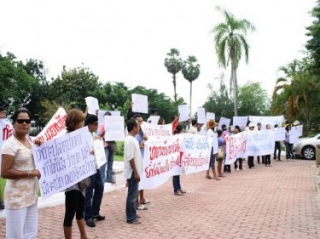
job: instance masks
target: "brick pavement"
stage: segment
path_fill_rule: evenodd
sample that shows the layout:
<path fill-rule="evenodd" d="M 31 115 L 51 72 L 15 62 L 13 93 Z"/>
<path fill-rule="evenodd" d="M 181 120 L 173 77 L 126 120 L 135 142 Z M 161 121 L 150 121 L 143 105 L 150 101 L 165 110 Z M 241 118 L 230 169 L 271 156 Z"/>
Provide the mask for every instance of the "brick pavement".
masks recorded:
<path fill-rule="evenodd" d="M 104 194 L 101 214 L 108 216 L 106 221 L 98 222 L 95 228 L 86 227 L 89 238 L 137 238 L 141 239 L 148 238 L 183 238 L 188 239 L 201 238 L 205 239 L 212 238 L 222 239 L 235 238 L 271 238 L 280 239 L 284 238 L 303 239 L 309 238 L 313 239 L 320 238 L 320 209 L 317 204 L 317 197 L 315 177 L 318 171 L 314 161 L 297 160 L 293 162 L 273 162 L 273 168 L 255 164 L 257 168 L 238 172 L 233 171 L 220 181 L 209 180 L 204 177 L 204 173 L 194 174 L 181 177 L 181 186 L 188 191 L 185 196 L 173 196 L 171 180 L 157 189 L 145 191 L 147 197 L 151 202 L 147 211 L 140 211 L 142 225 L 130 225 L 125 222 L 125 206 L 126 192 L 125 188 Z M 39 209 L 39 231 L 38 238 L 63 238 L 62 224 L 64 213 L 64 205 Z M 5 222 L 3 217 L 0 221 L 0 238 L 4 238 L 5 232 Z M 74 238 L 80 238 L 75 221 L 73 226 Z"/>

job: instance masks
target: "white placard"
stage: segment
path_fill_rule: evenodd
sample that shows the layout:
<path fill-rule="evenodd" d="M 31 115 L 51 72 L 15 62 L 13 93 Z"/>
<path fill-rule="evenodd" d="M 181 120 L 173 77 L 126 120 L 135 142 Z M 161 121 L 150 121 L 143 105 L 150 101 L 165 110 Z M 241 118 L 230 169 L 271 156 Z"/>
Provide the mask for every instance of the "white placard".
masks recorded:
<path fill-rule="evenodd" d="M 292 127 L 290 131 L 289 129 L 289 142 L 290 144 L 294 144 L 294 143 L 298 142 L 299 138 L 300 131 L 295 127 Z"/>
<path fill-rule="evenodd" d="M 237 124 L 239 126 L 241 130 L 244 130 L 247 124 L 248 120 L 248 116 L 234 116 L 233 119 L 233 126 L 234 128 Z"/>
<path fill-rule="evenodd" d="M 221 117 L 219 121 L 218 128 L 219 129 L 223 128 L 222 127 L 222 125 L 226 125 L 227 128 L 230 124 L 231 121 L 232 120 L 224 117 Z"/>
<path fill-rule="evenodd" d="M 133 112 L 144 113 L 148 113 L 148 97 L 146 95 L 136 94 L 132 94 L 132 102 L 133 102 L 132 106 L 132 110 Z"/>
<path fill-rule="evenodd" d="M 172 136 L 172 125 L 170 124 L 161 125 L 157 125 L 145 122 L 141 125 L 143 132 L 148 138 L 148 140 L 155 139 Z"/>
<path fill-rule="evenodd" d="M 156 115 L 152 116 L 150 116 L 148 120 L 148 123 L 155 124 L 157 125 L 160 118 L 160 116 Z"/>
<path fill-rule="evenodd" d="M 105 135 L 104 137 L 106 141 L 123 141 L 125 137 L 124 132 L 125 132 L 124 125 L 124 117 L 122 116 L 106 116 L 105 119 Z"/>
<path fill-rule="evenodd" d="M 86 97 L 85 100 L 86 104 L 88 108 L 88 113 L 94 115 L 96 115 L 96 111 L 99 110 L 99 106 L 98 99 L 90 96 L 88 97 Z"/>
<path fill-rule="evenodd" d="M 278 128 L 280 127 L 276 128 L 273 129 L 275 134 L 275 141 L 284 141 L 285 139 L 285 129 L 284 127 Z"/>
<path fill-rule="evenodd" d="M 260 123 L 261 123 L 261 127 L 262 129 L 266 129 L 266 125 L 269 123 L 272 129 L 276 123 L 279 126 L 277 127 L 281 127 L 282 123 L 284 120 L 283 114 L 279 116 L 249 116 L 249 121 L 255 124 Z"/>
<path fill-rule="evenodd" d="M 107 162 L 106 156 L 104 148 L 104 143 L 102 139 L 95 139 L 94 142 L 94 155 L 96 159 L 98 168 L 99 168 Z"/>
<path fill-rule="evenodd" d="M 67 115 L 66 111 L 61 107 L 60 106 L 54 115 L 43 129 L 36 137 L 36 139 L 41 139 L 43 143 L 44 142 L 45 142 L 52 139 L 56 137 L 58 137 L 66 133 L 66 129 L 65 122 Z"/>
<path fill-rule="evenodd" d="M 40 171 L 41 177 L 39 180 L 40 191 L 43 199 L 47 198 L 54 194 L 63 190 L 96 173 L 96 169 L 95 160 L 90 146 L 93 139 L 87 127 L 84 127 L 73 132 L 67 133 L 60 137 L 58 137 L 44 143 L 40 146 L 33 145 L 32 149 L 36 168 Z"/>
<path fill-rule="evenodd" d="M 256 130 L 252 131 L 245 131 L 246 135 L 245 137 L 246 141 L 246 155 L 255 156 L 272 154 L 274 153 L 275 141 L 275 135 L 273 130 L 261 130 L 259 131 Z"/>
<path fill-rule="evenodd" d="M 179 122 L 183 122 L 188 120 L 190 118 L 189 114 L 190 116 L 190 107 L 189 109 L 188 105 L 184 104 L 186 105 L 180 105 L 178 106 L 178 110 L 180 115 L 179 116 Z"/>
<path fill-rule="evenodd" d="M 215 113 L 207 112 L 206 115 L 206 121 L 213 120 L 215 121 Z"/>
<path fill-rule="evenodd" d="M 182 151 L 183 152 L 182 157 L 182 165 L 184 168 L 187 175 L 192 173 L 196 173 L 208 170 L 209 166 L 211 149 L 211 145 L 209 145 L 207 137 L 208 136 L 191 134 L 185 133 L 187 134 L 183 134 Z"/>
<path fill-rule="evenodd" d="M 205 108 L 198 108 L 197 113 L 197 122 L 201 124 L 205 124 L 206 122 L 206 117 Z"/>

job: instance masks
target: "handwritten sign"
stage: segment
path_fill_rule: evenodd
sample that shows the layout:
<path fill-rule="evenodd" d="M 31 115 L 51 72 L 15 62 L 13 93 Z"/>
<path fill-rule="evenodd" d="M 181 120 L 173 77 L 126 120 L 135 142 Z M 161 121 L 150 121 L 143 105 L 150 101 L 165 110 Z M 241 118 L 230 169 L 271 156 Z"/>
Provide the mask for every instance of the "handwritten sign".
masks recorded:
<path fill-rule="evenodd" d="M 92 155 L 90 146 L 93 139 L 87 127 L 85 127 L 70 133 L 64 135 L 46 142 L 39 146 L 34 145 L 32 149 L 36 167 L 41 173 L 41 177 L 39 180 L 40 191 L 43 198 L 45 199 L 58 192 L 63 190 L 96 173 L 96 168 L 94 156 Z"/>
<path fill-rule="evenodd" d="M 132 110 L 133 112 L 146 113 L 148 113 L 148 97 L 146 95 L 136 94 L 132 94 L 132 103 L 133 101 Z"/>
<path fill-rule="evenodd" d="M 246 131 L 246 154 L 251 156 L 255 156 L 273 154 L 274 152 L 275 142 L 275 138 L 274 131 L 272 130 L 262 130 L 258 131 L 254 130 L 255 131 Z"/>
<path fill-rule="evenodd" d="M 228 165 L 232 164 L 233 163 L 239 158 L 244 158 L 246 155 L 246 146 L 245 133 L 243 132 L 235 134 L 234 134 L 226 138 L 226 157 L 225 164 Z"/>
<path fill-rule="evenodd" d="M 234 116 L 233 119 L 233 126 L 234 126 L 238 125 L 242 131 L 243 130 L 244 130 L 247 124 L 248 120 L 248 116 Z"/>
<path fill-rule="evenodd" d="M 172 126 L 171 124 L 161 125 L 157 125 L 145 122 L 143 122 L 142 127 L 142 129 L 145 135 L 147 135 L 147 136 L 149 140 L 163 137 L 167 137 L 172 136 Z"/>
<path fill-rule="evenodd" d="M 182 165 L 184 168 L 187 175 L 193 173 L 197 173 L 206 170 L 208 170 L 209 166 L 211 149 L 211 145 L 209 145 L 208 141 L 206 136 L 201 135 L 189 134 L 184 134 L 184 136 L 182 144 L 182 150 L 183 154 L 182 159 Z"/>
<path fill-rule="evenodd" d="M 99 106 L 98 99 L 90 96 L 88 97 L 86 97 L 85 100 L 86 104 L 88 108 L 88 113 L 94 115 L 96 115 L 96 111 L 99 110 Z"/>
<path fill-rule="evenodd" d="M 280 127 L 284 119 L 283 115 L 279 115 L 281 116 L 249 116 L 249 121 L 255 123 L 255 124 L 260 123 L 261 123 L 262 129 L 265 129 L 267 124 L 270 124 L 271 127 L 274 127 L 275 123 L 276 124 Z"/>
<path fill-rule="evenodd" d="M 206 122 L 206 118 L 205 109 L 203 108 L 198 108 L 197 113 L 197 122 L 201 124 L 205 124 Z"/>
<path fill-rule="evenodd" d="M 206 119 L 207 121 L 212 120 L 216 121 L 215 120 L 215 113 L 207 112 L 206 115 Z"/>
<path fill-rule="evenodd" d="M 190 110 L 188 106 L 189 105 L 184 104 L 186 105 L 180 105 L 178 106 L 178 110 L 180 115 L 179 118 L 179 122 L 183 122 L 188 120 L 190 118 L 189 113 L 190 115 Z"/>
<path fill-rule="evenodd" d="M 104 144 L 102 139 L 95 139 L 94 142 L 94 155 L 96 159 L 98 168 L 99 168 L 107 162 L 106 156 L 104 148 Z"/>
<path fill-rule="evenodd" d="M 219 121 L 218 128 L 219 129 L 223 128 L 222 127 L 222 125 L 226 125 L 227 128 L 230 124 L 231 121 L 232 120 L 224 117 L 221 117 Z"/>
<path fill-rule="evenodd" d="M 48 141 L 56 137 L 58 137 L 66 133 L 65 127 L 65 122 L 67 114 L 65 110 L 61 107 L 60 107 L 44 128 L 36 137 L 36 139 L 42 139 L 43 143 L 44 142 Z"/>
<path fill-rule="evenodd" d="M 174 135 L 169 138 L 165 139 L 161 139 L 152 141 L 146 141 L 145 144 L 143 163 L 143 172 L 141 176 L 140 175 L 141 180 L 139 183 L 139 190 L 144 189 L 150 189 L 155 188 L 161 185 L 167 181 L 171 176 L 175 175 L 179 175 L 181 171 L 181 166 L 180 151 L 182 139 L 182 135 Z"/>
<path fill-rule="evenodd" d="M 285 139 L 285 128 L 283 127 L 279 128 L 275 128 L 273 129 L 274 131 L 275 137 L 275 141 L 284 141 Z"/>
<path fill-rule="evenodd" d="M 125 137 L 124 132 L 125 132 L 124 125 L 124 117 L 122 116 L 106 116 L 105 119 L 105 132 L 106 132 L 105 136 L 105 140 L 108 141 L 123 141 Z"/>
<path fill-rule="evenodd" d="M 289 132 L 289 143 L 293 144 L 297 142 L 298 142 L 299 138 L 299 134 L 300 134 L 299 130 L 295 127 L 292 127 L 290 131 Z"/>
<path fill-rule="evenodd" d="M 110 112 L 111 114 L 111 116 L 120 116 L 121 114 L 121 112 L 119 111 L 103 110 L 99 110 L 98 115 L 98 119 L 99 125 L 103 123 L 104 123 L 104 119 L 105 115 L 106 112 Z"/>

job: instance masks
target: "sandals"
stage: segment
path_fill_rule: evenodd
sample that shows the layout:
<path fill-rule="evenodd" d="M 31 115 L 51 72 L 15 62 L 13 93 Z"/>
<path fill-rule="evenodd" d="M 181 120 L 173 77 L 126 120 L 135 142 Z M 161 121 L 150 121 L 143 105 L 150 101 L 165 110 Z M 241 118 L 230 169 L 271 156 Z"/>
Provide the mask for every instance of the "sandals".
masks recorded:
<path fill-rule="evenodd" d="M 136 219 L 132 221 L 127 221 L 127 223 L 132 224 L 140 224 L 142 223 L 138 220 Z"/>
<path fill-rule="evenodd" d="M 214 179 L 217 180 L 221 180 L 217 177 L 212 178 Z"/>
<path fill-rule="evenodd" d="M 212 177 L 210 176 L 206 176 L 207 179 L 212 179 Z"/>
<path fill-rule="evenodd" d="M 149 204 L 151 202 L 149 200 L 145 199 L 141 202 L 139 203 L 142 204 Z"/>
<path fill-rule="evenodd" d="M 178 196 L 182 196 L 182 192 L 180 191 L 176 191 L 178 192 L 174 192 L 174 195 Z"/>
<path fill-rule="evenodd" d="M 147 210 L 147 207 L 143 205 L 140 205 L 135 209 L 140 210 Z"/>

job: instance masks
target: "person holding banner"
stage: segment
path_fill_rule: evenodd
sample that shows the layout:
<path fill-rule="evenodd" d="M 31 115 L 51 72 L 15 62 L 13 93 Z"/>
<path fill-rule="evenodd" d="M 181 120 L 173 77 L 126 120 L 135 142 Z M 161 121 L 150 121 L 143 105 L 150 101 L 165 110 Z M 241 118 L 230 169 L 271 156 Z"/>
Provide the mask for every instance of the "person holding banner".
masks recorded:
<path fill-rule="evenodd" d="M 234 164 L 235 169 L 236 171 L 243 170 L 244 170 L 243 165 L 243 158 L 237 158 Z M 241 131 L 240 127 L 237 125 L 234 127 L 234 134 L 240 133 Z M 239 165 L 238 167 L 238 163 L 239 161 Z"/>
<path fill-rule="evenodd" d="M 195 134 L 197 133 L 197 120 L 193 119 L 191 122 L 191 126 L 192 125 L 188 130 L 187 128 L 186 133 Z"/>
<path fill-rule="evenodd" d="M 254 163 L 254 156 L 248 156 L 248 165 L 249 169 L 253 168 L 255 166 Z M 250 131 L 253 131 L 255 127 L 256 126 L 252 123 L 248 123 L 250 124 L 248 126 Z"/>
<path fill-rule="evenodd" d="M 157 125 L 164 125 L 165 123 L 165 119 L 161 117 L 162 118 L 159 118 Z"/>
<path fill-rule="evenodd" d="M 272 166 L 271 163 L 271 155 L 264 155 L 263 158 L 264 158 L 264 162 L 266 167 L 271 167 Z M 270 130 L 271 128 L 270 124 L 267 124 L 266 126 L 266 130 Z"/>
<path fill-rule="evenodd" d="M 96 162 L 96 166 L 97 170 L 96 173 L 90 176 L 90 184 L 88 188 L 86 189 L 85 198 L 85 207 L 84 205 L 85 213 L 85 219 L 86 225 L 90 227 L 94 227 L 96 226 L 94 220 L 100 221 L 105 220 L 105 216 L 101 216 L 99 213 L 104 189 L 104 183 L 101 176 L 100 169 L 99 171 L 97 160 Z M 98 128 L 98 117 L 95 115 L 88 115 L 85 121 L 85 126 L 89 126 L 88 127 L 89 132 L 93 135 L 93 134 Z M 93 149 L 93 144 L 92 147 Z"/>
<path fill-rule="evenodd" d="M 224 159 L 223 157 L 219 158 L 218 156 L 216 159 L 216 160 L 218 163 L 217 168 L 218 176 L 221 177 L 225 177 L 225 176 L 222 172 L 222 163 Z M 224 152 L 223 147 L 224 139 L 222 137 L 222 132 L 223 134 L 222 130 L 218 130 L 217 132 L 218 136 L 218 148 L 221 149 L 224 154 L 225 154 L 225 150 Z"/>
<path fill-rule="evenodd" d="M 225 124 L 223 124 L 221 128 L 222 128 L 222 134 L 221 136 L 223 140 L 222 147 L 225 154 L 226 156 L 226 142 L 227 138 L 229 135 L 230 134 Z M 231 167 L 232 166 L 224 164 L 224 173 L 231 173 Z"/>
<path fill-rule="evenodd" d="M 281 146 L 280 141 L 275 141 L 274 157 L 272 158 L 275 160 L 281 161 Z M 275 124 L 274 126 L 274 130 L 279 130 L 278 124 Z M 278 155 L 277 153 L 278 150 Z"/>
<path fill-rule="evenodd" d="M 294 144 L 290 143 L 290 135 L 291 125 L 289 124 L 288 123 L 285 127 L 285 142 L 286 154 L 286 158 L 288 162 L 290 160 L 288 159 L 293 159 L 294 155 L 293 154 L 293 145 Z"/>
<path fill-rule="evenodd" d="M 139 123 L 134 119 L 128 119 L 127 126 L 128 134 L 125 139 L 124 144 L 124 175 L 127 181 L 128 192 L 126 202 L 126 219 L 127 223 L 132 224 L 140 224 L 140 222 L 137 218 L 136 207 L 136 203 L 138 192 L 138 188 L 141 174 L 143 170 L 143 164 L 140 150 L 139 145 L 135 137 L 139 132 L 140 128 Z"/>
<path fill-rule="evenodd" d="M 72 238 L 72 222 L 75 215 L 76 215 L 77 224 L 80 232 L 81 239 L 87 239 L 86 230 L 85 231 L 84 213 L 85 193 L 85 189 L 80 189 L 78 183 L 66 189 L 65 194 L 65 213 L 63 225 L 65 238 L 70 239 Z M 85 116 L 83 112 L 77 109 L 73 109 L 68 112 L 65 123 L 67 132 L 68 133 L 72 132 L 83 127 L 84 123 Z"/>
<path fill-rule="evenodd" d="M 221 180 L 217 177 L 215 170 L 215 160 L 216 154 L 214 154 L 214 147 L 213 143 L 215 142 L 214 137 L 217 137 L 216 133 L 213 132 L 214 128 L 216 125 L 216 123 L 212 119 L 207 122 L 207 138 L 209 143 L 209 147 L 211 147 L 210 154 L 210 158 L 209 167 L 207 171 L 206 172 L 206 178 L 208 179 L 212 179 L 212 177 L 210 175 L 210 168 L 211 168 L 213 175 L 213 179 L 217 180 Z"/>
<path fill-rule="evenodd" d="M 32 152 L 32 147 L 33 143 L 28 135 L 30 130 L 31 118 L 31 113 L 25 108 L 17 109 L 12 116 L 14 132 L 10 137 L 3 145 L 2 150 L 2 157 L 1 174 L 3 178 L 7 179 L 4 195 L 5 199 L 6 217 L 6 238 L 36 238 L 38 229 L 38 214 L 37 210 L 38 196 L 38 180 L 41 176 L 40 171 L 35 168 L 35 164 Z M 34 143 L 40 144 L 42 142 L 38 141 Z"/>
<path fill-rule="evenodd" d="M 174 195 L 180 196 L 184 194 L 185 193 L 187 192 L 181 188 L 180 181 L 180 175 L 175 175 L 172 177 L 172 181 L 174 190 Z M 174 132 L 172 133 L 175 134 L 179 134 L 183 133 L 183 128 L 179 123 L 176 128 Z"/>

